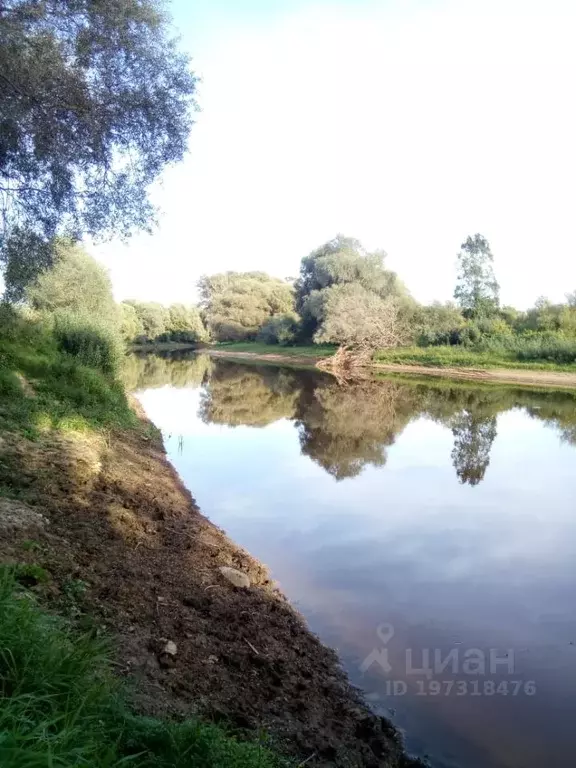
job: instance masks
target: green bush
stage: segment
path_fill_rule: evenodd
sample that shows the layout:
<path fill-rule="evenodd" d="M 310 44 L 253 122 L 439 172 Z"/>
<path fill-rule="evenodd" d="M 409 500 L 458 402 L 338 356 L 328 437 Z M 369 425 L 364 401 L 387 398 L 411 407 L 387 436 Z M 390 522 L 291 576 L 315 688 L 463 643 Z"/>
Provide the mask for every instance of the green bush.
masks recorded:
<path fill-rule="evenodd" d="M 272 316 L 260 329 L 257 336 L 256 341 L 267 344 L 291 345 L 295 342 L 299 332 L 299 318 L 295 313 L 290 312 Z"/>
<path fill-rule="evenodd" d="M 54 334 L 58 347 L 62 351 L 74 356 L 81 364 L 98 369 L 109 374 L 115 374 L 119 369 L 122 353 L 122 342 L 118 331 L 116 327 L 85 316 L 63 312 L 54 315 Z"/>

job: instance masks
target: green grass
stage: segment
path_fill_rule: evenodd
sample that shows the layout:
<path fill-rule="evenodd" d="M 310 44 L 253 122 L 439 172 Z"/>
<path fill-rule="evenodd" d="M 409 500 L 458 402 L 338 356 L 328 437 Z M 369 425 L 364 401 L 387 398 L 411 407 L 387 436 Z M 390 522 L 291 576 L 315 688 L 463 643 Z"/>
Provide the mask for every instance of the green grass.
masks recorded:
<path fill-rule="evenodd" d="M 133 428 L 139 423 L 129 405 L 122 385 L 115 375 L 80 363 L 76 357 L 59 349 L 56 339 L 42 324 L 29 321 L 5 310 L 0 317 L 2 325 L 0 329 L 0 430 L 17 431 L 33 437 L 48 429 L 70 429 Z"/>
<path fill-rule="evenodd" d="M 221 342 L 213 346 L 216 349 L 231 352 L 249 352 L 261 355 L 280 355 L 289 357 L 293 356 L 298 357 L 326 357 L 332 355 L 336 350 L 336 346 L 332 345 L 288 346 L 276 345 L 271 345 L 259 342 Z"/>
<path fill-rule="evenodd" d="M 489 351 L 475 351 L 459 346 L 439 346 L 435 347 L 419 347 L 399 348 L 377 351 L 374 357 L 375 362 L 391 364 L 414 365 L 433 367 L 469 367 L 481 369 L 498 368 L 535 370 L 546 370 L 576 372 L 576 364 L 561 365 L 551 361 L 545 361 L 523 362 L 515 359 L 513 353 L 500 353 Z"/>
<path fill-rule="evenodd" d="M 50 614 L 40 607 L 33 592 L 22 588 L 16 579 L 18 572 L 4 567 L 0 573 L 0 764 L 4 768 L 117 768 L 128 766 L 135 768 L 276 768 L 288 765 L 262 744 L 240 740 L 233 734 L 214 724 L 196 721 L 174 722 L 136 716 L 129 711 L 123 689 L 111 672 L 110 650 L 106 641 L 94 634 L 79 634 L 64 619 Z"/>

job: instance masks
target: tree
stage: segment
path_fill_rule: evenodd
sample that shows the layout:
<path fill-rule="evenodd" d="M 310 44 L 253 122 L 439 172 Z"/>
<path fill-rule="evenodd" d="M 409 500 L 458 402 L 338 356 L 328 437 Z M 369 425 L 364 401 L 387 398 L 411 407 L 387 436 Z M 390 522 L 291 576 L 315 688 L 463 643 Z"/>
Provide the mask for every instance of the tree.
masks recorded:
<path fill-rule="evenodd" d="M 168 318 L 166 330 L 173 341 L 202 342 L 207 340 L 207 334 L 199 312 L 198 308 L 194 306 L 188 306 L 181 304 L 173 304 L 168 309 Z"/>
<path fill-rule="evenodd" d="M 227 272 L 209 276 L 203 276 L 198 284 L 203 309 L 209 332 L 218 341 L 254 340 L 262 326 L 272 317 L 293 311 L 293 289 L 290 284 L 261 272 Z"/>
<path fill-rule="evenodd" d="M 83 315 L 88 315 L 114 325 L 118 324 L 118 311 L 113 298 L 111 282 L 107 271 L 80 246 L 65 240 L 57 240 L 54 245 L 54 254 L 53 266 L 43 272 L 29 285 L 24 290 L 26 298 L 33 308 L 53 314 L 63 310 Z"/>
<path fill-rule="evenodd" d="M 386 256 L 384 251 L 367 252 L 358 240 L 339 235 L 302 259 L 299 279 L 296 283 L 296 308 L 302 317 L 302 338 L 311 341 L 319 326 L 319 306 L 322 302 L 321 292 L 337 285 L 353 284 L 358 285 L 383 299 L 392 296 L 397 297 L 400 303 L 411 301 L 406 289 L 395 273 L 384 268 L 384 260 Z"/>
<path fill-rule="evenodd" d="M 480 233 L 468 238 L 461 246 L 461 250 L 458 255 L 459 265 L 459 272 L 454 296 L 467 317 L 474 318 L 489 317 L 495 314 L 499 307 L 499 285 L 495 277 L 493 266 L 493 256 L 488 242 Z"/>
<path fill-rule="evenodd" d="M 123 339 L 126 343 L 134 342 L 137 338 L 144 335 L 144 326 L 135 308 L 131 305 L 124 302 L 120 304 L 120 332 Z"/>
<path fill-rule="evenodd" d="M 356 283 L 332 285 L 323 291 L 324 295 L 319 316 L 319 327 L 314 336 L 315 343 L 333 343 L 359 351 L 396 346 L 401 341 L 401 333 L 398 318 L 398 301 L 391 297 L 384 299 Z"/>
<path fill-rule="evenodd" d="M 576 308 L 576 290 L 574 291 L 566 294 L 566 298 L 568 305 L 572 308 Z"/>
<path fill-rule="evenodd" d="M 125 235 L 149 225 L 154 215 L 147 191 L 166 165 L 182 160 L 186 148 L 196 83 L 185 56 L 178 52 L 160 3 L 155 0 L 4 0 L 0 6 L 0 251 L 18 227 L 29 230 L 45 243 L 59 231 L 74 235 Z"/>
<path fill-rule="evenodd" d="M 145 339 L 149 341 L 154 341 L 157 337 L 166 332 L 167 324 L 169 318 L 167 310 L 160 304 L 155 302 L 141 302 L 133 300 L 128 300 L 125 303 L 133 307 L 142 325 Z"/>

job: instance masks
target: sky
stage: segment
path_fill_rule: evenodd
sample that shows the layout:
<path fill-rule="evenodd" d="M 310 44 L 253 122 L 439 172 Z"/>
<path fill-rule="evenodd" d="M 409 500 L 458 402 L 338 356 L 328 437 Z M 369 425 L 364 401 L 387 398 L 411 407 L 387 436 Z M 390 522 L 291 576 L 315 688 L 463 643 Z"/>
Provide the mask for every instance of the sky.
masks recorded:
<path fill-rule="evenodd" d="M 468 235 L 480 232 L 490 240 L 503 302 L 526 309 L 542 294 L 558 302 L 576 287 L 576 258 L 573 225 L 576 206 L 576 45 L 576 2 L 568 0 L 178 0 L 169 6 L 183 48 L 193 57 L 192 68 L 202 79 L 198 94 L 199 107 L 185 162 L 167 171 L 152 196 L 162 210 L 155 234 L 134 236 L 127 245 L 116 242 L 95 246 L 92 252 L 110 268 L 116 297 L 170 302 L 196 300 L 195 283 L 201 274 L 227 270 L 263 270 L 280 277 L 297 276 L 301 258 L 339 232 L 359 239 L 368 247 L 386 250 L 388 267 L 396 270 L 418 301 L 452 299 L 457 251 Z"/>

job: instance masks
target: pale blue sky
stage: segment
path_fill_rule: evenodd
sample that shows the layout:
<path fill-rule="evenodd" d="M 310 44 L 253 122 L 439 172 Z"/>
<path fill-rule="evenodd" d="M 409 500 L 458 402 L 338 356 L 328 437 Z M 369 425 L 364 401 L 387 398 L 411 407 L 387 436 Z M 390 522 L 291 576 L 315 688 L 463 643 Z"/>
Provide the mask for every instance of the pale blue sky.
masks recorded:
<path fill-rule="evenodd" d="M 576 286 L 576 263 L 572 229 L 576 200 L 576 108 L 574 102 L 576 4 L 567 0 L 340 0 L 201 0 L 175 0 L 171 6 L 175 24 L 202 80 L 198 96 L 202 109 L 190 138 L 190 154 L 182 165 L 168 171 L 155 197 L 164 211 L 155 235 L 135 237 L 127 247 L 114 243 L 96 251 L 110 268 L 117 296 L 168 301 L 192 300 L 199 274 L 227 269 L 264 269 L 279 276 L 296 275 L 301 257 L 339 231 L 386 250 L 390 262 L 419 300 L 449 299 L 453 290 L 455 257 L 462 239 L 479 230 L 492 244 L 504 301 L 524 307 L 544 293 L 557 301 Z"/>

